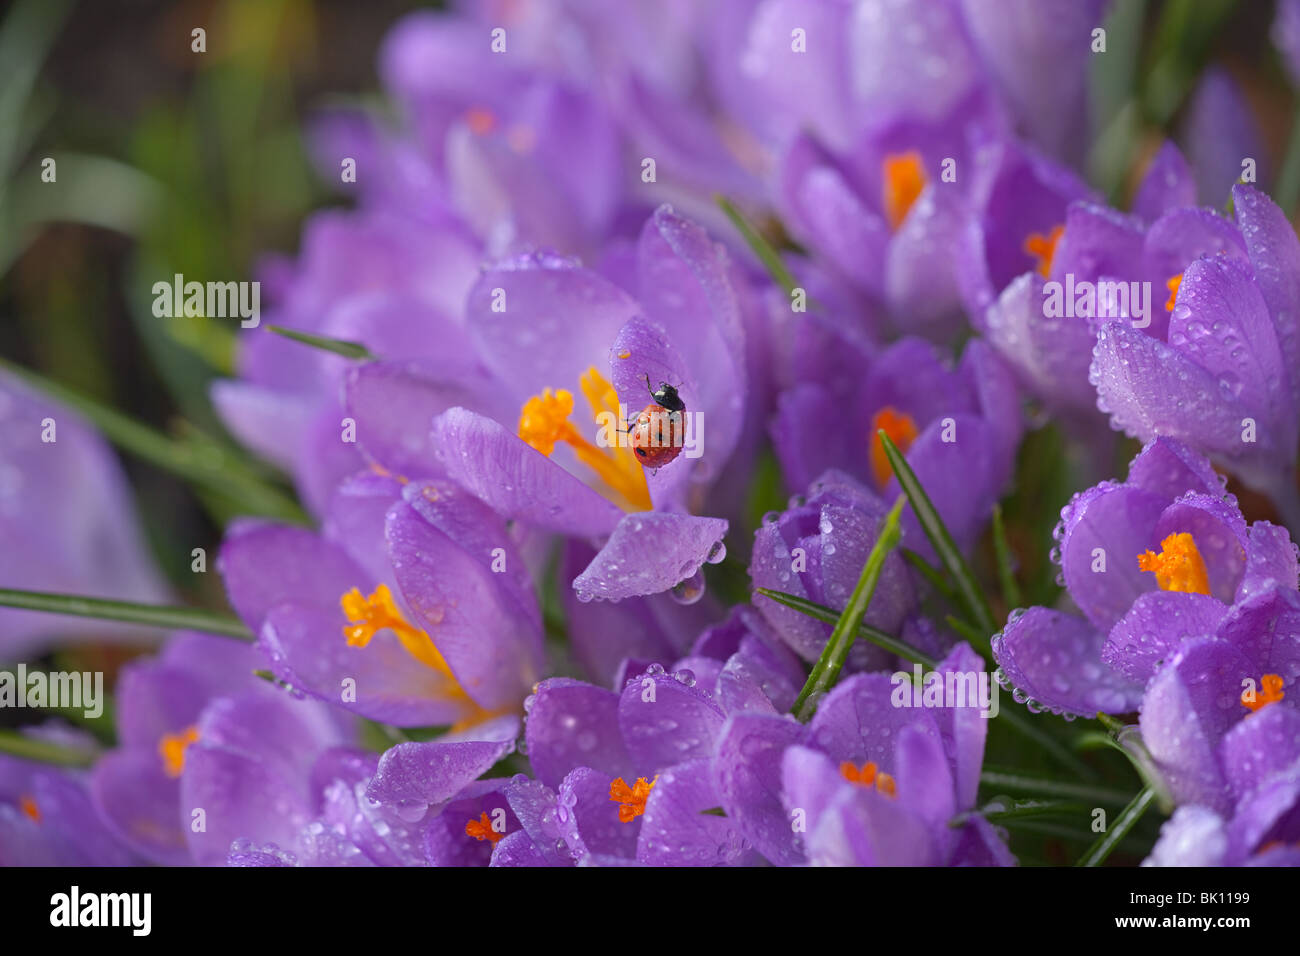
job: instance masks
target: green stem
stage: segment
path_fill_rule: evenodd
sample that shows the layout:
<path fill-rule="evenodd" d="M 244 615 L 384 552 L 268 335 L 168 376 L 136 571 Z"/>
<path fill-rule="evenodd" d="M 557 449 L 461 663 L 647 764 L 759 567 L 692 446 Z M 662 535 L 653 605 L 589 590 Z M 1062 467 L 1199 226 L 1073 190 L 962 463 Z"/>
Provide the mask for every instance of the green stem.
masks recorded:
<path fill-rule="evenodd" d="M 992 522 L 993 540 L 999 579 L 1004 601 L 1008 610 L 1021 607 L 1022 596 L 1015 575 L 1011 551 L 1007 539 L 1001 505 L 994 505 Z"/>
<path fill-rule="evenodd" d="M 859 624 L 857 635 L 888 651 L 911 662 L 918 663 L 933 670 L 937 663 L 935 659 L 900 639 L 866 624 Z M 760 587 L 755 589 L 756 593 L 826 623 L 835 624 L 840 618 L 840 612 L 800 597 L 771 589 Z"/>
<path fill-rule="evenodd" d="M 93 754 L 31 737 L 6 729 L 0 729 L 0 753 L 36 762 L 65 766 L 82 767 L 90 765 L 94 759 Z"/>
<path fill-rule="evenodd" d="M 798 283 L 778 253 L 772 246 L 748 221 L 732 202 L 724 196 L 715 195 L 715 201 L 743 238 L 777 284 L 783 288 L 787 295 L 792 294 Z"/>
<path fill-rule="evenodd" d="M 976 626 L 986 635 L 992 635 L 996 629 L 991 611 L 974 576 L 920 482 L 892 440 L 883 429 L 878 431 L 885 452 L 899 485 L 907 496 L 926 536 L 955 584 L 964 608 Z"/>
<path fill-rule="evenodd" d="M 4 606 L 44 612 L 132 623 L 153 627 L 193 630 L 253 642 L 255 637 L 237 617 L 197 608 L 157 605 L 111 600 L 79 595 L 5 589 L 0 589 L 0 606 Z"/>
<path fill-rule="evenodd" d="M 1098 866 L 1105 861 L 1118 843 L 1122 841 L 1155 799 L 1155 791 L 1147 786 L 1126 806 L 1107 831 L 1103 833 L 1078 862 L 1076 866 L 1091 867 Z"/>
<path fill-rule="evenodd" d="M 1092 802 L 1115 806 L 1121 805 L 1130 799 L 1129 795 L 1121 791 L 1033 776 L 1020 773 L 986 768 L 980 775 L 981 786 L 999 788 L 1015 792 L 1039 794 Z"/>
<path fill-rule="evenodd" d="M 378 358 L 363 345 L 355 342 L 300 331 L 277 325 L 268 325 L 267 330 L 300 343 L 352 359 L 372 361 Z"/>
<path fill-rule="evenodd" d="M 905 500 L 901 495 L 884 520 L 878 537 L 865 562 L 858 582 L 835 626 L 822 654 L 812 670 L 792 709 L 792 714 L 805 723 L 812 717 L 820 700 L 835 684 L 856 638 L 859 626 L 876 588 L 885 560 L 901 539 L 899 521 Z"/>

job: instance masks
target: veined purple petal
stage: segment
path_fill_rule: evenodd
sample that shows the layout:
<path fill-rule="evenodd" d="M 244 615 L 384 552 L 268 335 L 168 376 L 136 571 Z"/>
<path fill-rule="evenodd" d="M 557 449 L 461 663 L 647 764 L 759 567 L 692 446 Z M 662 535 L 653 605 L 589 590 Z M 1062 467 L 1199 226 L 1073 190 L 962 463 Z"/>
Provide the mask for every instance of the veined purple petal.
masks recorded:
<path fill-rule="evenodd" d="M 661 593 L 694 576 L 708 559 L 716 554 L 729 525 L 722 519 L 666 512 L 626 513 L 614 529 L 609 539 L 585 570 L 575 578 L 572 585 L 580 600 L 596 599 L 617 601 L 627 598 Z"/>
<path fill-rule="evenodd" d="M 1125 615 L 1111 630 L 1102 649 L 1102 661 L 1134 682 L 1146 683 L 1165 661 L 1171 659 L 1182 642 L 1196 638 L 1213 636 L 1228 610 L 1227 605 L 1208 595 L 1167 591 L 1152 591 L 1139 596 Z"/>
<path fill-rule="evenodd" d="M 802 861 L 795 833 L 782 802 L 781 760 L 787 747 L 803 742 L 806 730 L 793 718 L 752 713 L 739 713 L 730 717 L 721 734 L 714 762 L 714 783 L 727 817 L 764 857 L 778 865 L 793 865 Z"/>
<path fill-rule="evenodd" d="M 1174 660 L 1157 673 L 1149 685 L 1142 702 L 1140 720 L 1143 739 L 1174 799 L 1180 803 L 1199 803 L 1223 813 L 1230 805 L 1227 782 L 1217 759 L 1218 745 L 1228 729 L 1246 712 L 1239 698 L 1246 678 L 1252 676 L 1250 662 L 1229 643 L 1212 637 L 1183 642 Z"/>
<path fill-rule="evenodd" d="M 1167 139 L 1161 146 L 1148 165 L 1133 202 L 1133 213 L 1150 222 L 1156 220 L 1163 214 L 1173 209 L 1196 205 L 1196 184 L 1190 167 L 1176 145 Z"/>
<path fill-rule="evenodd" d="M 525 733 L 529 759 L 538 780 L 550 787 L 557 787 L 567 774 L 577 766 L 590 766 L 612 777 L 633 775 L 634 764 L 624 742 L 618 719 L 620 696 L 613 691 L 567 678 L 551 678 L 540 683 L 527 710 Z"/>
<path fill-rule="evenodd" d="M 639 774 L 655 772 L 686 760 L 706 758 L 714 752 L 714 745 L 725 719 L 721 708 L 699 687 L 686 685 L 668 674 L 645 673 L 628 684 L 621 693 L 618 706 L 618 726 Z"/>
<path fill-rule="evenodd" d="M 1083 619 L 1047 608 L 1032 607 L 1016 618 L 1010 619 L 1002 633 L 993 639 L 993 655 L 1014 688 L 1032 700 L 1054 711 L 1092 717 L 1099 712 L 1115 714 L 1133 711 L 1142 698 L 1142 686 L 1129 681 L 1103 664 L 1101 654 L 1106 635 Z"/>

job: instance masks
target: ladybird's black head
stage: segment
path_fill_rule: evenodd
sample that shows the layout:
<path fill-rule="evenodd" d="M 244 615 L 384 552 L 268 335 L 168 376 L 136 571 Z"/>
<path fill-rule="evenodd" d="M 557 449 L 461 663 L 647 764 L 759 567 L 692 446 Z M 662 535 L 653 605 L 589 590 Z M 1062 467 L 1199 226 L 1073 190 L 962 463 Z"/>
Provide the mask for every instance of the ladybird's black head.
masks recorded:
<path fill-rule="evenodd" d="M 645 378 L 647 387 L 656 403 L 669 411 L 678 412 L 685 411 L 686 407 L 678 392 L 677 388 L 662 381 L 658 390 L 651 387 L 648 374 Z"/>

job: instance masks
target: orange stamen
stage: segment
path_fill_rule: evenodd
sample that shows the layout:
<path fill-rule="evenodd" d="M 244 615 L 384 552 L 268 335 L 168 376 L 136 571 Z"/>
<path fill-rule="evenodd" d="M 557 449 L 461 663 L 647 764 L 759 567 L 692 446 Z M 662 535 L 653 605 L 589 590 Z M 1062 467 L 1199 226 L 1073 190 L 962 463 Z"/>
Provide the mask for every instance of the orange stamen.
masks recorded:
<path fill-rule="evenodd" d="M 488 814 L 485 810 L 478 820 L 471 819 L 466 823 L 465 830 L 467 835 L 474 838 L 480 842 L 487 840 L 494 845 L 506 835 L 494 829 Z"/>
<path fill-rule="evenodd" d="M 476 135 L 483 135 L 491 131 L 496 125 L 496 117 L 489 109 L 474 107 L 467 111 L 464 118 L 469 129 Z"/>
<path fill-rule="evenodd" d="M 879 432 L 883 430 L 902 453 L 906 453 L 919 434 L 915 421 L 909 415 L 900 412 L 891 406 L 886 406 L 873 416 L 871 424 L 870 464 L 877 483 L 881 487 L 885 486 L 893 475 L 893 471 L 886 454 Z"/>
<path fill-rule="evenodd" d="M 913 151 L 902 154 L 892 154 L 885 157 L 883 163 L 883 206 L 891 229 L 896 231 L 923 190 L 927 182 L 920 153 Z"/>
<path fill-rule="evenodd" d="M 522 407 L 518 431 L 519 437 L 542 454 L 550 457 L 558 442 L 568 444 L 582 463 L 594 471 L 600 480 L 597 490 L 626 511 L 647 511 L 652 507 L 644 470 L 631 448 L 615 442 L 606 447 L 599 447 L 590 441 L 568 420 L 574 410 L 574 397 L 570 391 L 545 389 L 541 394 L 529 398 Z M 595 421 L 619 422 L 619 404 L 617 392 L 595 367 L 590 367 L 579 382 Z"/>
<path fill-rule="evenodd" d="M 896 783 L 892 775 L 884 772 L 879 772 L 877 765 L 873 762 L 867 762 L 859 768 L 851 762 L 845 761 L 840 766 L 841 775 L 847 780 L 858 785 L 870 788 L 874 785 L 877 791 L 891 798 L 896 796 Z"/>
<path fill-rule="evenodd" d="M 657 782 L 658 775 L 648 783 L 644 777 L 637 778 L 634 785 L 629 786 L 622 777 L 615 778 L 610 784 L 610 800 L 619 803 L 618 815 L 621 822 L 628 823 L 644 813 L 646 803 L 651 791 Z"/>
<path fill-rule="evenodd" d="M 1253 693 L 1248 689 L 1243 691 L 1240 702 L 1251 711 L 1255 712 L 1267 705 L 1280 701 L 1285 697 L 1283 678 L 1277 674 L 1266 674 L 1261 679 L 1261 688 L 1259 692 Z"/>
<path fill-rule="evenodd" d="M 1040 233 L 1032 233 L 1026 239 L 1023 245 L 1024 252 L 1038 260 L 1037 272 L 1045 278 L 1050 275 L 1055 253 L 1058 243 L 1064 232 L 1064 225 L 1057 225 L 1051 231 L 1049 235 L 1045 236 Z"/>
<path fill-rule="evenodd" d="M 1138 566 L 1141 571 L 1155 573 L 1158 586 L 1161 590 L 1186 593 L 1210 594 L 1208 575 L 1204 561 L 1191 535 L 1185 532 L 1169 535 L 1161 542 L 1162 552 L 1158 555 L 1149 550 L 1138 556 Z"/>
<path fill-rule="evenodd" d="M 196 742 L 199 738 L 196 726 L 191 726 L 176 734 L 164 734 L 159 743 L 158 752 L 163 761 L 164 771 L 169 778 L 179 778 L 184 768 L 185 753 L 189 746 Z"/>
<path fill-rule="evenodd" d="M 390 629 L 413 658 L 441 674 L 450 683 L 445 695 L 463 703 L 467 709 L 465 717 L 453 725 L 453 730 L 461 730 L 508 711 L 489 712 L 473 701 L 454 675 L 446 661 L 427 632 L 410 624 L 397 606 L 389 588 L 381 582 L 367 598 L 357 587 L 342 595 L 339 601 L 349 623 L 343 630 L 349 646 L 366 647 L 375 634 L 384 629 Z"/>
<path fill-rule="evenodd" d="M 1180 273 L 1167 280 L 1166 284 L 1170 294 L 1165 306 L 1166 310 L 1172 312 L 1175 306 L 1177 294 L 1184 274 Z"/>
<path fill-rule="evenodd" d="M 22 795 L 19 800 L 19 810 L 26 816 L 38 824 L 42 818 L 41 813 L 33 797 L 29 795 Z"/>

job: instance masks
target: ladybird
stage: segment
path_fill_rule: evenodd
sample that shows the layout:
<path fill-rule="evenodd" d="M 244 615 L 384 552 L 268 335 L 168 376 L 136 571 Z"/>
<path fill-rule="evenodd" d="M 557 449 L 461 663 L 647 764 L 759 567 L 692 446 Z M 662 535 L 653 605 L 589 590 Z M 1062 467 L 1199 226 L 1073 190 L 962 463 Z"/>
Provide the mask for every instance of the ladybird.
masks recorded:
<path fill-rule="evenodd" d="M 641 410 L 629 428 L 630 436 L 629 443 L 637 457 L 645 467 L 656 469 L 665 465 L 676 459 L 682 450 L 684 437 L 684 415 L 686 407 L 675 387 L 663 382 L 657 390 L 652 388 L 647 374 L 646 385 L 654 401 Z"/>

